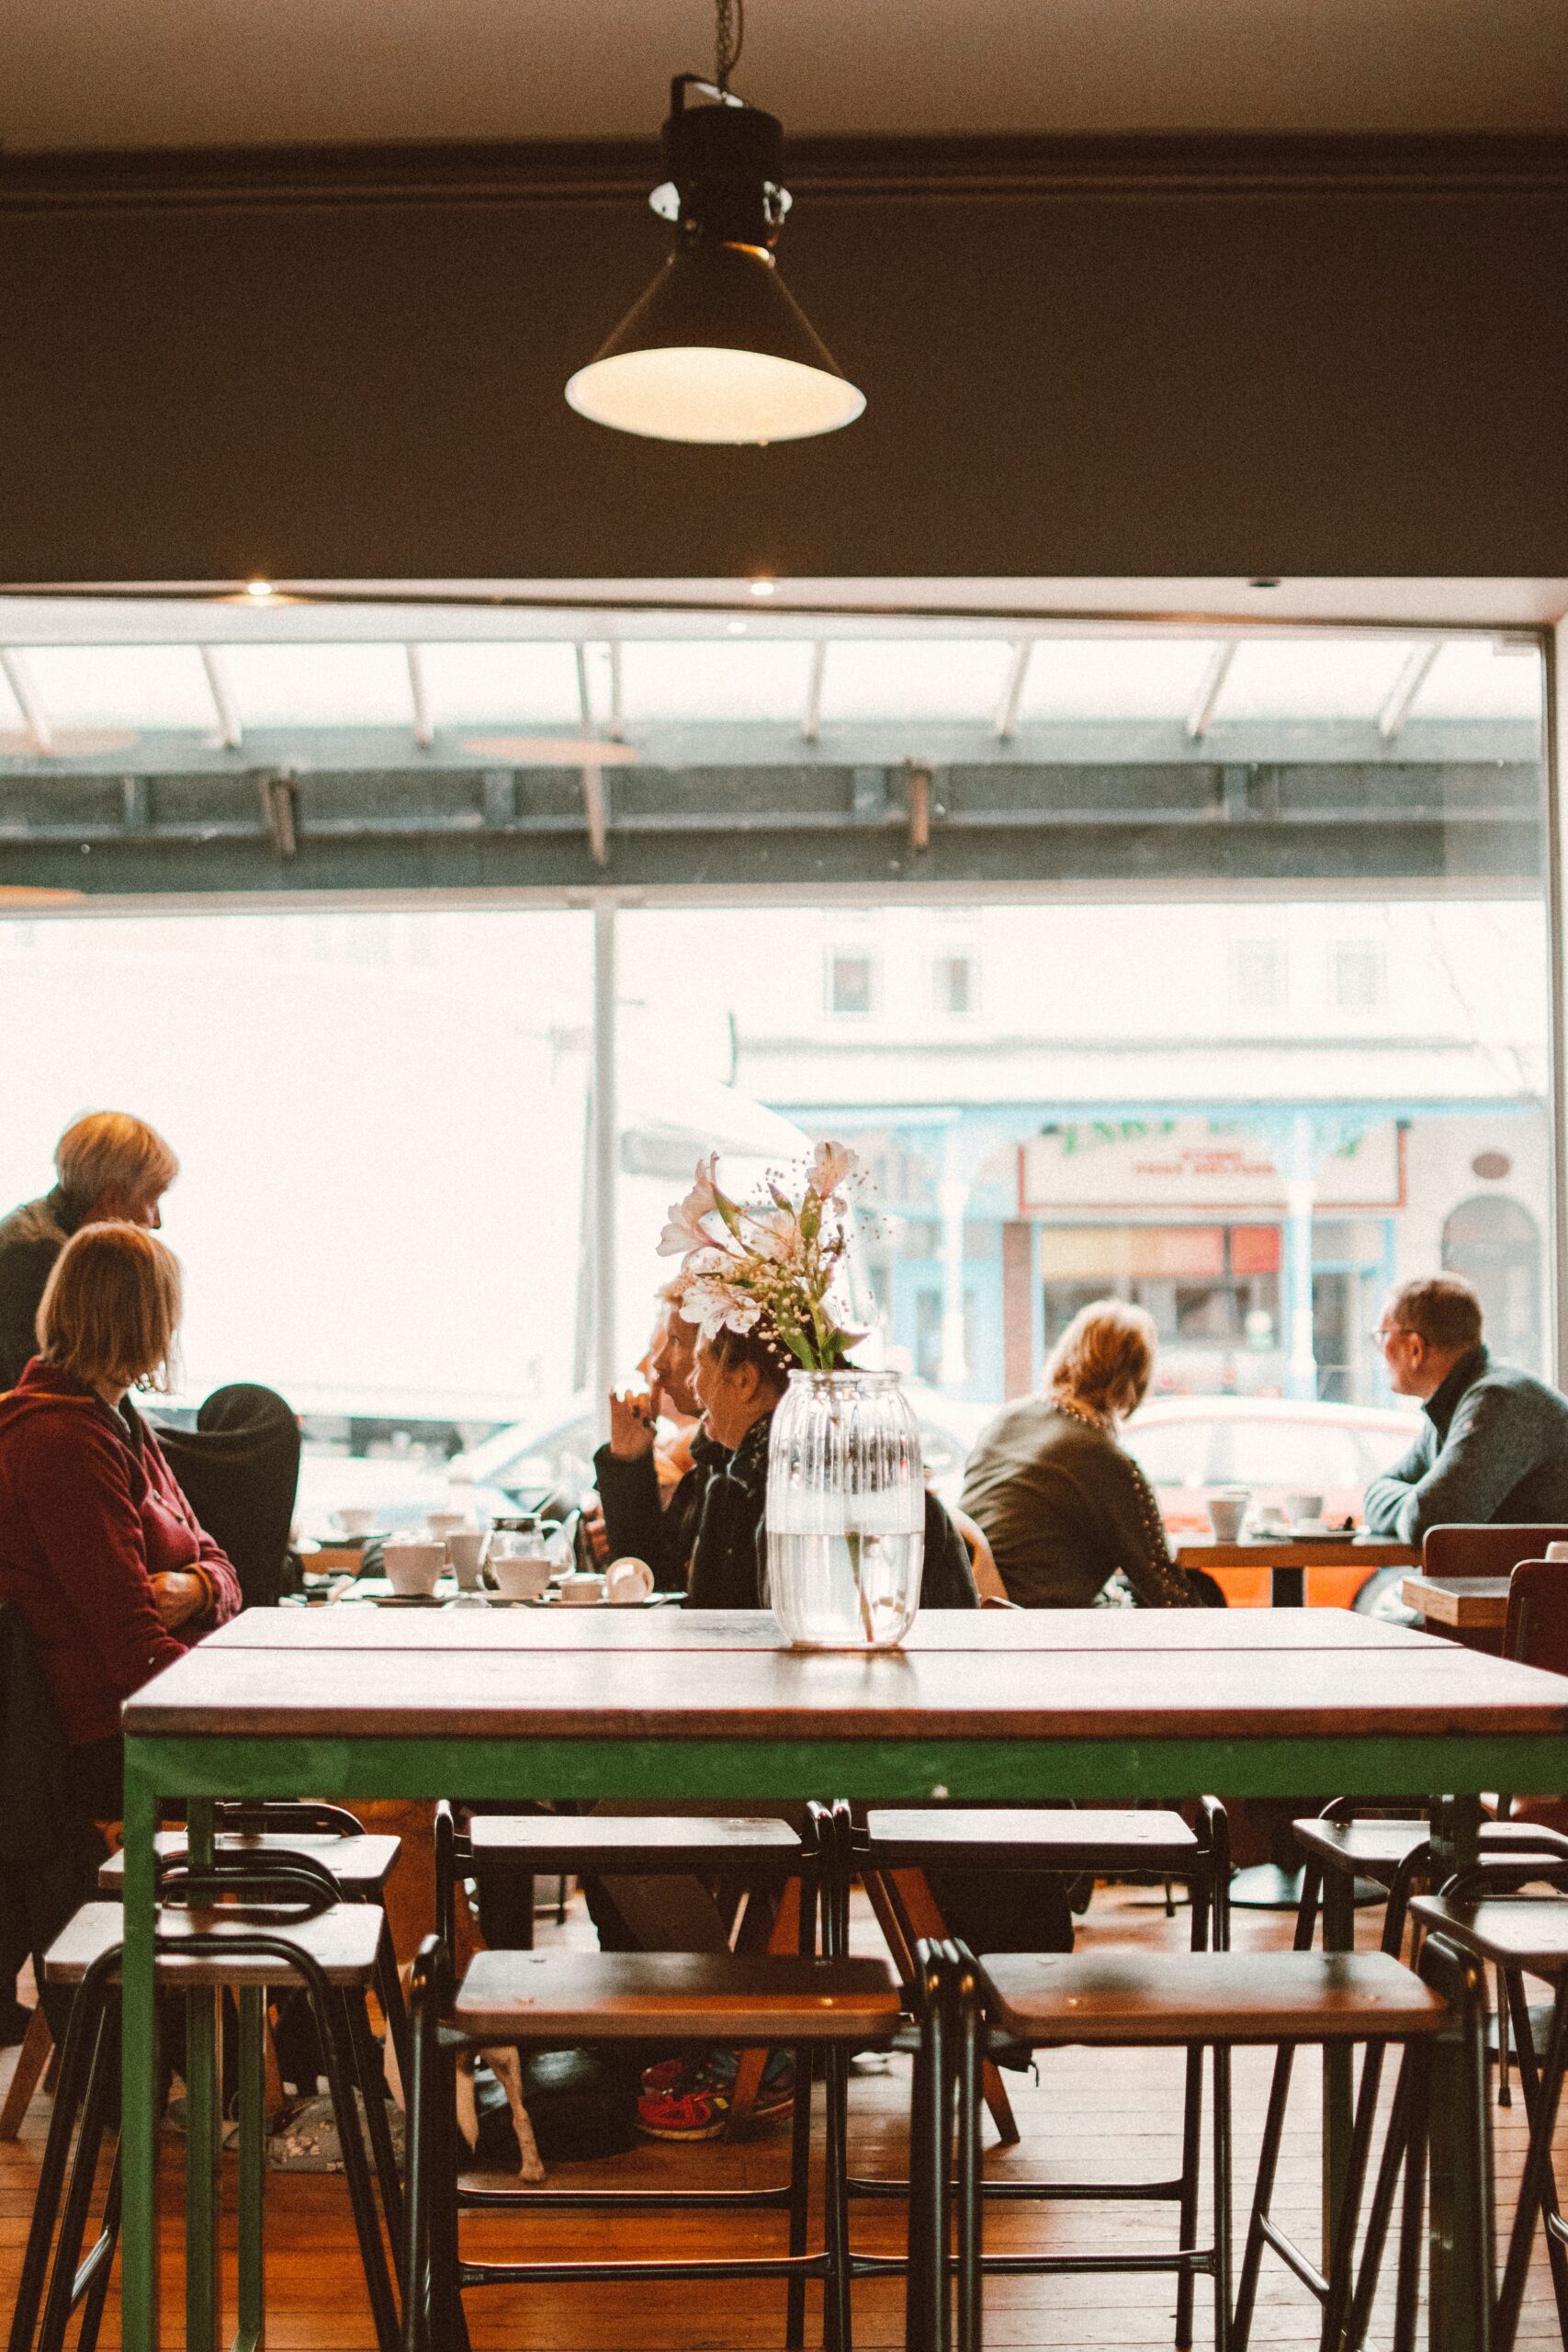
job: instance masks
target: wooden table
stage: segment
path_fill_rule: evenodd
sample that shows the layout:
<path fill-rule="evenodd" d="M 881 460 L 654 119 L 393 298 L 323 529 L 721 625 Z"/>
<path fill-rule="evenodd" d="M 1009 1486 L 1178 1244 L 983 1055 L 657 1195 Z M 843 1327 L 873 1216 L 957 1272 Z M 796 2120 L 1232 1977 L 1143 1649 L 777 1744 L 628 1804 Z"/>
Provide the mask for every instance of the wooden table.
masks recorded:
<path fill-rule="evenodd" d="M 1269 1572 L 1271 1606 L 1276 1609 L 1298 1609 L 1305 1606 L 1305 1575 L 1314 1568 L 1360 1568 L 1368 1576 L 1383 1567 L 1407 1566 L 1419 1561 L 1419 1551 L 1389 1539 L 1349 1535 L 1337 1538 L 1293 1540 L 1287 1534 L 1261 1534 L 1225 1544 L 1205 1537 L 1178 1538 L 1172 1549 L 1183 1568 L 1206 1570 L 1245 1568 Z"/>
<path fill-rule="evenodd" d="M 1419 1613 L 1429 1626 L 1455 1642 L 1494 1655 L 1500 1654 L 1506 1616 L 1509 1577 L 1433 1577 L 1418 1574 L 1404 1577 L 1401 1590 L 1406 1605 Z"/>
<path fill-rule="evenodd" d="M 193 1857 L 209 1854 L 214 1799 L 276 1796 L 676 1797 L 739 1804 L 761 1797 L 898 1801 L 1179 1798 L 1218 1788 L 1229 1795 L 1415 1794 L 1435 1801 L 1435 1833 L 1457 1865 L 1473 1855 L 1481 1791 L 1499 1786 L 1568 1792 L 1568 1681 L 1328 1611 L 1288 1621 L 1261 1612 L 931 1612 L 904 1653 L 874 1657 L 788 1651 L 764 1616 L 713 1620 L 679 1612 L 324 1610 L 241 1620 L 170 1668 L 126 1705 L 123 2342 L 129 2352 L 152 2352 L 157 2342 L 152 1847 L 160 1798 L 188 1802 Z M 219 2122 L 209 2024 L 197 2017 L 187 2056 L 186 2345 L 209 2352 L 216 2343 Z M 1456 2154 L 1441 2135 L 1461 2103 L 1451 2078 L 1438 2086 L 1433 2176 L 1434 2352 L 1458 2352 L 1476 2253 L 1451 2226 Z"/>

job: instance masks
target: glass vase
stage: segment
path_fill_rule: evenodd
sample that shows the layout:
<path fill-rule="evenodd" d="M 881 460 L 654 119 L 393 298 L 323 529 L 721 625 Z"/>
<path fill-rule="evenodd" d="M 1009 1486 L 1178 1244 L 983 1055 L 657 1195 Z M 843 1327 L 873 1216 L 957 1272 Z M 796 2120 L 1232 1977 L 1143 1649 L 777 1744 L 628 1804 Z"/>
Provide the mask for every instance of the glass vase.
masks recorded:
<path fill-rule="evenodd" d="M 795 1371 L 772 1423 L 767 1495 L 767 1602 L 793 1645 L 810 1648 L 896 1648 L 906 1637 L 919 1608 L 924 1546 L 925 1495 L 919 1428 L 896 1373 Z"/>

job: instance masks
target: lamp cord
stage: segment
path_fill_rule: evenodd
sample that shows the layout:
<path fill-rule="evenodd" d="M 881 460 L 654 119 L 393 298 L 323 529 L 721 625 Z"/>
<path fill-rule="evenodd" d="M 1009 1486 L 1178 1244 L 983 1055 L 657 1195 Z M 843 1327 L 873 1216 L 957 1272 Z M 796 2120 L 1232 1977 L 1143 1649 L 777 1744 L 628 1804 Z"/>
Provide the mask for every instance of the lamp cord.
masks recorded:
<path fill-rule="evenodd" d="M 715 85 L 720 93 L 728 96 L 729 78 L 740 57 L 744 40 L 744 0 L 716 0 L 716 58 Z"/>

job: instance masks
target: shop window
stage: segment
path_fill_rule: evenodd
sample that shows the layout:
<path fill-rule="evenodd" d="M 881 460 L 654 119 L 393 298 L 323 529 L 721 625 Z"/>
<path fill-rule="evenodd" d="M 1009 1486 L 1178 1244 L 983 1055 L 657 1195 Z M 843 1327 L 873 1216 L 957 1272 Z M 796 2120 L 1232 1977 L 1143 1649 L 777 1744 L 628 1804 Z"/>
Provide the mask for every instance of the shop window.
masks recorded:
<path fill-rule="evenodd" d="M 953 1016 L 967 1016 L 976 1010 L 977 998 L 976 977 L 973 958 L 964 955 L 938 956 L 932 966 L 932 993 L 934 1009 L 939 1012 Z"/>
<path fill-rule="evenodd" d="M 871 957 L 860 952 L 842 952 L 829 955 L 828 975 L 828 999 L 830 1011 L 837 1015 L 866 1016 L 874 1010 L 874 969 Z"/>
<path fill-rule="evenodd" d="M 1528 1208 L 1508 1195 L 1490 1193 L 1468 1198 L 1450 1213 L 1442 1229 L 1442 1270 L 1462 1276 L 1476 1291 L 1482 1303 L 1484 1341 L 1497 1357 L 1536 1372 L 1541 1362 L 1541 1252 L 1540 1228 Z"/>
<path fill-rule="evenodd" d="M 1285 947 L 1276 941 L 1243 940 L 1233 943 L 1231 956 L 1231 993 L 1235 1004 L 1243 1011 L 1264 1012 L 1280 1009 L 1286 1004 L 1288 990 L 1288 966 Z"/>

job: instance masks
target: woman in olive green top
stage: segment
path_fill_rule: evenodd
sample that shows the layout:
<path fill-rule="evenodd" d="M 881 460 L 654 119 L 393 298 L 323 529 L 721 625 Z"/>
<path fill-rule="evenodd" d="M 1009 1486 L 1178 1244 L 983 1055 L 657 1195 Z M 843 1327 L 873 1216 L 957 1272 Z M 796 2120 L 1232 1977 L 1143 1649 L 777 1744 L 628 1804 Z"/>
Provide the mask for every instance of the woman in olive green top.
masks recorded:
<path fill-rule="evenodd" d="M 1201 1606 L 1203 1598 L 1170 1557 L 1156 1498 L 1141 1470 L 1118 1443 L 1117 1428 L 1142 1402 L 1152 1374 L 1156 1343 L 1154 1320 L 1142 1309 L 1108 1298 L 1085 1306 L 1065 1330 L 1046 1366 L 1044 1395 L 1010 1404 L 979 1438 L 966 1468 L 961 1507 L 985 1532 L 1010 1600 L 1025 1607 L 1083 1607 L 1094 1601 L 1118 1569 L 1143 1606 Z"/>

